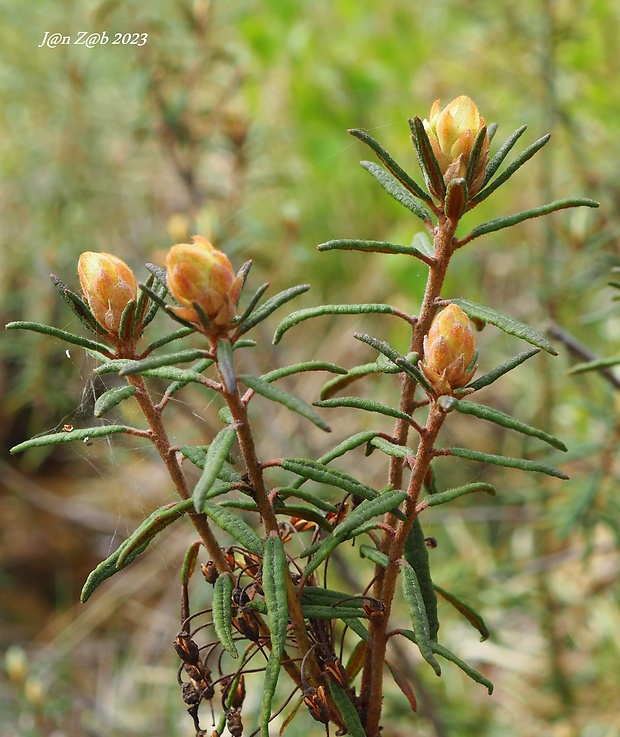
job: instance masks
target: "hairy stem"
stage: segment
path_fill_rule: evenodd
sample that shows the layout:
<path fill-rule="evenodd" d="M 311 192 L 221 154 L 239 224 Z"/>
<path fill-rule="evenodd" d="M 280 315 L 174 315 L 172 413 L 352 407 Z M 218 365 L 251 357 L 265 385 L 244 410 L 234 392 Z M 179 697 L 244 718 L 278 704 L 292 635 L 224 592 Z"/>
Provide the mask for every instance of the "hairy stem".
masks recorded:
<path fill-rule="evenodd" d="M 421 435 L 407 491 L 409 496 L 405 503 L 406 522 L 399 521 L 391 514 L 386 514 L 385 523 L 396 531 L 395 537 L 385 533 L 380 548 L 388 554 L 389 562 L 386 569 L 377 567 L 374 595 L 382 601 L 385 607 L 385 616 L 370 625 L 370 636 L 362 680 L 361 694 L 366 713 L 366 730 L 368 737 L 377 737 L 382 707 L 383 668 L 378 665 L 384 662 L 387 643 L 387 628 L 399 570 L 397 562 L 402 556 L 405 543 L 416 514 L 415 507 L 433 456 L 434 444 L 445 416 L 443 412 L 436 404 L 432 403 L 426 428 Z M 440 297 L 447 270 L 454 248 L 454 237 L 458 223 L 441 216 L 434 234 L 434 258 L 430 266 L 425 292 L 418 317 L 413 331 L 410 350 L 422 356 L 424 349 L 424 338 L 429 330 L 437 309 L 436 300 Z M 410 377 L 403 375 L 399 409 L 410 416 L 415 408 L 415 393 L 417 385 Z M 392 457 L 390 465 L 388 482 L 398 489 L 403 488 L 404 459 Z M 403 420 L 397 420 L 394 431 L 395 442 L 403 446 L 407 444 L 409 423 Z"/>
<path fill-rule="evenodd" d="M 180 497 L 185 500 L 191 498 L 191 491 L 175 453 L 172 449 L 161 416 L 161 412 L 155 405 L 142 377 L 138 375 L 131 375 L 126 377 L 129 384 L 136 388 L 135 398 L 148 424 L 152 434 L 152 441 L 162 459 Z M 230 567 L 209 525 L 207 515 L 196 513 L 187 513 L 189 518 L 197 531 L 210 557 L 214 562 L 219 572 L 230 572 Z"/>

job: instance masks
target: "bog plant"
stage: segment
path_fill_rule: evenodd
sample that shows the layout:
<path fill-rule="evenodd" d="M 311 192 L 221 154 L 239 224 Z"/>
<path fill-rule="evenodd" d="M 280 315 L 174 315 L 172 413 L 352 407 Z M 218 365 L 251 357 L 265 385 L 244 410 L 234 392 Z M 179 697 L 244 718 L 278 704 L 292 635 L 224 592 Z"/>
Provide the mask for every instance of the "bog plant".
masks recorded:
<path fill-rule="evenodd" d="M 515 131 L 491 158 L 489 152 L 496 126 L 487 127 L 472 99 L 460 96 L 443 109 L 434 102 L 428 121 L 416 117 L 408 122 L 426 188 L 419 185 L 378 142 L 361 130 L 349 131 L 372 150 L 381 163 L 361 162 L 381 187 L 423 223 L 429 236 L 414 241 L 428 248 L 365 240 L 331 240 L 319 246 L 320 251 L 347 250 L 411 256 L 429 268 L 425 294 L 414 315 L 386 304 L 327 304 L 292 312 L 276 327 L 274 343 L 303 322 L 326 315 L 383 313 L 403 322 L 410 335 L 409 344 L 399 349 L 376 335 L 354 334 L 373 353 L 369 363 L 348 368 L 317 359 L 272 369 L 260 376 L 238 373 L 237 352 L 253 347 L 250 331 L 310 286 L 294 286 L 262 302 L 267 283 L 238 307 L 251 265 L 246 262 L 236 274 L 227 256 L 200 237 L 170 248 L 165 270 L 150 264 L 148 281 L 138 285 L 129 267 L 115 255 L 87 252 L 79 258 L 80 296 L 53 275 L 55 285 L 94 339 L 32 322 L 13 322 L 6 327 L 43 332 L 84 348 L 101 362 L 96 374 L 118 373 L 127 382 L 100 395 L 93 410 L 97 419 L 124 401 L 137 402 L 147 427 L 104 424 L 37 437 L 16 446 L 13 451 L 123 433 L 146 438 L 155 445 L 181 500 L 156 509 L 119 548 L 93 571 L 84 585 L 81 601 L 87 601 L 98 586 L 133 562 L 160 532 L 185 516 L 197 530 L 200 539 L 190 545 L 181 567 L 180 629 L 173 644 L 180 659 L 179 683 L 198 735 L 243 734 L 245 689 L 255 688 L 261 699 L 260 714 L 245 734 L 269 735 L 271 721 L 280 713 L 283 730 L 302 705 L 329 733 L 376 737 L 390 726 L 381 721 L 385 677 L 393 679 L 415 712 L 417 697 L 404 675 L 385 656 L 390 638 L 406 639 L 435 673 L 441 675 L 440 659 L 448 660 L 491 693 L 492 683 L 440 643 L 437 593 L 457 608 L 485 638 L 488 633 L 482 618 L 465 603 L 432 581 L 422 512 L 476 492 L 496 494 L 492 484 L 474 481 L 449 489 L 438 488 L 431 465 L 437 457 L 457 457 L 566 479 L 561 470 L 537 461 L 491 454 L 472 448 L 445 447 L 439 431 L 454 412 L 501 425 L 565 451 L 561 440 L 477 401 L 473 396 L 542 350 L 557 353 L 542 334 L 498 310 L 441 292 L 453 253 L 479 237 L 564 208 L 598 206 L 592 199 L 569 198 L 480 224 L 464 235 L 456 236 L 461 217 L 487 198 L 549 141 L 549 135 L 537 140 L 498 173 L 526 126 Z M 263 432 L 258 397 L 277 402 L 327 432 L 326 411 L 345 407 L 395 418 L 392 433 L 370 430 L 352 433 L 319 458 L 290 457 L 284 448 L 278 458 L 262 458 L 258 432 Z M 164 422 L 171 397 L 192 382 L 220 401 L 222 428 L 207 446 L 172 445 Z M 532 346 L 476 379 L 478 359 L 473 325 L 491 324 Z M 360 591 L 330 589 L 325 572 L 331 556 L 343 551 L 367 560 L 368 579 Z M 379 490 L 337 467 L 339 458 L 363 445 L 370 463 L 388 463 L 385 486 Z M 346 387 L 372 373 L 401 386 L 397 408 L 362 396 L 341 396 Z M 308 371 L 332 372 L 314 406 L 277 386 L 280 378 Z M 198 564 L 206 585 L 213 586 L 210 609 L 192 612 L 188 584 Z M 149 343 L 146 334 L 154 318 L 181 323 L 177 329 Z M 402 598 L 411 620 L 409 629 L 394 628 L 392 610 Z M 194 333 L 196 347 L 169 353 L 169 344 Z M 192 489 L 183 466 L 189 462 L 202 473 Z M 158 401 L 148 386 L 151 379 L 168 382 Z M 205 702 L 215 702 L 219 720 L 205 726 L 213 712 Z"/>

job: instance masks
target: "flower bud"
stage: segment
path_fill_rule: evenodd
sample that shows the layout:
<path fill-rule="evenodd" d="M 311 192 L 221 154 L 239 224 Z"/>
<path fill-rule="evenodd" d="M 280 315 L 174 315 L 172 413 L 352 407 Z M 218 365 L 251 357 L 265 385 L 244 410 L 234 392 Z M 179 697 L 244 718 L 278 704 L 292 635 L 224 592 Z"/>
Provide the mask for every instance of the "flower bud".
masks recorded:
<path fill-rule="evenodd" d="M 80 255 L 78 266 L 78 276 L 85 297 L 91 310 L 98 322 L 112 334 L 118 334 L 122 314 L 129 302 L 136 299 L 137 293 L 137 283 L 133 272 L 125 262 L 113 255 L 106 253 L 85 252 Z"/>
<path fill-rule="evenodd" d="M 477 367 L 471 365 L 475 360 L 475 341 L 471 323 L 468 317 L 458 305 L 450 304 L 435 317 L 428 333 L 424 340 L 424 360 L 421 365 L 422 370 L 439 395 L 452 394 L 453 390 L 465 386 L 473 375 Z"/>
<path fill-rule="evenodd" d="M 466 174 L 471 153 L 476 137 L 485 124 L 475 103 L 468 96 L 459 96 L 441 111 L 439 99 L 435 101 L 430 111 L 429 120 L 424 120 L 423 123 L 444 178 L 446 185 L 455 178 L 463 178 Z M 489 139 L 486 133 L 478 162 L 468 181 L 469 197 L 473 196 L 480 190 L 488 161 Z"/>
<path fill-rule="evenodd" d="M 177 244 L 171 248 L 166 258 L 168 288 L 172 295 L 182 306 L 169 308 L 179 317 L 193 323 L 201 324 L 200 317 L 193 305 L 197 304 L 208 318 L 210 325 L 209 332 L 215 334 L 224 332 L 234 316 L 242 284 L 242 278 L 235 275 L 231 263 L 224 253 L 215 248 L 205 239 L 199 236 L 192 236 L 193 244 Z"/>

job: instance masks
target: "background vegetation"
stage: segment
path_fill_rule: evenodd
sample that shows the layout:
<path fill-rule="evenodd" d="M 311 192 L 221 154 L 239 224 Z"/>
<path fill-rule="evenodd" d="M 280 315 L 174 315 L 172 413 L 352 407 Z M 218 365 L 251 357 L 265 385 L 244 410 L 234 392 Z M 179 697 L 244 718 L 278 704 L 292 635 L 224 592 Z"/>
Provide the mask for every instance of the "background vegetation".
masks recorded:
<path fill-rule="evenodd" d="M 466 500 L 434 522 L 433 572 L 440 584 L 470 598 L 492 627 L 492 639 L 482 644 L 446 611 L 444 640 L 496 683 L 493 697 L 448 667 L 441 681 L 412 670 L 421 716 L 414 722 L 397 696 L 385 695 L 391 734 L 443 735 L 606 737 L 620 734 L 617 705 L 620 616 L 618 608 L 618 383 L 598 374 L 565 375 L 575 359 L 557 337 L 560 327 L 598 356 L 617 355 L 620 323 L 609 280 L 611 267 L 619 264 L 617 207 L 620 201 L 618 97 L 620 10 L 614 0 L 442 0 L 423 6 L 406 1 L 302 0 L 156 0 L 146 3 L 106 0 L 34 4 L 5 0 L 0 9 L 0 250 L 0 313 L 4 322 L 23 318 L 68 327 L 74 322 L 47 278 L 52 271 L 76 287 L 76 259 L 83 250 L 110 250 L 136 267 L 198 231 L 223 247 L 236 265 L 252 257 L 256 284 L 268 278 L 274 291 L 304 280 L 314 285 L 296 306 L 324 301 L 387 301 L 415 311 L 424 281 L 423 269 L 396 256 L 317 254 L 315 245 L 331 238 L 359 237 L 410 243 L 418 228 L 356 164 L 368 155 L 345 129 L 365 127 L 401 161 L 416 170 L 405 118 L 427 113 L 433 100 L 467 94 L 476 101 L 487 121 L 500 122 L 498 141 L 525 123 L 527 144 L 551 130 L 551 144 L 492 199 L 499 209 L 474 211 L 477 222 L 575 193 L 601 200 L 600 211 L 566 211 L 460 250 L 444 294 L 483 302 L 551 331 L 562 354 L 555 360 L 539 356 L 493 388 L 493 404 L 559 435 L 570 448 L 569 458 L 550 459 L 572 477 L 570 482 L 534 481 L 514 471 L 492 471 L 499 498 Z M 172 639 L 178 628 L 178 566 L 190 529 L 182 526 L 83 606 L 76 604 L 86 573 L 170 493 L 149 448 L 102 443 L 9 459 L 7 449 L 24 438 L 69 423 L 88 422 L 96 389 L 87 359 L 44 336 L 11 332 L 0 341 L 1 436 L 0 610 L 6 667 L 0 682 L 0 735 L 188 735 L 192 729 L 176 687 Z M 293 333 L 281 346 L 289 358 L 322 357 L 349 365 L 367 354 L 350 335 L 360 324 L 348 318 L 320 323 L 297 344 Z M 104 31 L 149 33 L 147 45 L 37 48 L 46 32 Z M 211 409 L 189 391 L 178 401 L 177 432 L 210 432 Z M 487 328 L 480 336 L 482 370 L 517 352 L 512 341 Z M 324 442 L 282 414 L 266 418 L 294 448 Z M 477 448 L 509 454 L 514 439 L 482 428 Z M 289 733 L 322 734 L 305 716 Z M 256 360 L 266 367 L 273 358 L 268 347 Z M 311 401 L 317 388 L 305 383 L 302 394 Z"/>

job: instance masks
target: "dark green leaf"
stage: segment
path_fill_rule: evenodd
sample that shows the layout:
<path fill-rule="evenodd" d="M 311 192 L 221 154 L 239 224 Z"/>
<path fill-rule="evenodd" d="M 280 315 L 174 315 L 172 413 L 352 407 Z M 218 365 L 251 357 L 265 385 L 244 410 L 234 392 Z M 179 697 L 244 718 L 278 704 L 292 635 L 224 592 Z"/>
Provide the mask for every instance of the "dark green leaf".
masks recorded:
<path fill-rule="evenodd" d="M 120 425 L 103 425 L 92 428 L 86 428 L 51 434 L 34 437 L 19 444 L 10 449 L 10 454 L 15 454 L 31 448 L 53 445 L 71 442 L 78 440 L 87 441 L 94 438 L 105 437 L 114 434 L 122 433 L 135 434 L 135 429 L 131 427 Z"/>
<path fill-rule="evenodd" d="M 173 341 L 187 336 L 195 332 L 193 328 L 183 327 L 150 343 L 146 348 L 146 352 L 150 352 L 159 348 Z"/>
<path fill-rule="evenodd" d="M 212 602 L 212 620 L 216 636 L 222 646 L 233 658 L 237 659 L 239 655 L 233 639 L 232 620 L 232 599 L 233 581 L 231 576 L 227 573 L 221 573 L 216 580 L 213 591 Z"/>
<path fill-rule="evenodd" d="M 563 451 L 567 451 L 565 444 L 553 436 L 539 429 L 530 426 L 517 420 L 511 416 L 498 410 L 483 405 L 463 400 L 455 402 L 453 406 L 459 412 L 463 414 L 472 415 L 526 435 L 540 439 L 557 449 Z"/>
<path fill-rule="evenodd" d="M 354 337 L 359 340 L 366 343 L 390 359 L 396 365 L 400 368 L 411 378 L 419 384 L 429 393 L 434 395 L 434 391 L 421 371 L 414 364 L 391 347 L 387 342 L 381 341 L 365 334 L 359 333 L 354 333 Z"/>
<path fill-rule="evenodd" d="M 322 419 L 305 401 L 286 391 L 265 381 L 259 377 L 247 375 L 241 375 L 239 378 L 243 384 L 258 394 L 266 398 L 279 403 L 291 410 L 301 415 L 326 432 L 331 432 L 331 428 Z"/>
<path fill-rule="evenodd" d="M 293 472 L 304 478 L 328 485 L 337 487 L 353 495 L 368 499 L 372 499 L 379 495 L 377 491 L 359 481 L 353 477 L 339 470 L 327 467 L 322 463 L 308 459 L 298 458 L 283 458 L 280 466 L 285 470 Z"/>
<path fill-rule="evenodd" d="M 340 366 L 326 361 L 315 360 L 311 360 L 291 365 L 282 367 L 274 370 L 262 375 L 260 379 L 269 383 L 278 380 L 287 376 L 302 372 L 319 371 L 327 371 L 342 375 L 348 374 L 347 370 Z"/>
<path fill-rule="evenodd" d="M 321 244 L 317 247 L 319 251 L 341 250 L 367 252 L 397 255 L 402 254 L 416 257 L 429 264 L 429 257 L 413 246 L 399 245 L 381 241 L 349 239 L 336 239 Z"/>
<path fill-rule="evenodd" d="M 411 529 L 406 540 L 403 556 L 405 560 L 412 568 L 416 574 L 420 594 L 422 598 L 429 628 L 429 635 L 432 640 L 436 640 L 439 627 L 437 608 L 437 600 L 430 571 L 430 565 L 428 549 L 426 545 L 425 538 L 418 516 L 415 516 Z"/>
<path fill-rule="evenodd" d="M 244 334 L 260 322 L 265 319 L 281 306 L 295 297 L 309 290 L 311 286 L 306 284 L 296 286 L 283 291 L 278 294 L 273 296 L 251 314 L 243 323 L 239 329 L 239 335 Z"/>
<path fill-rule="evenodd" d="M 136 387 L 128 385 L 119 387 L 111 388 L 98 397 L 95 404 L 93 413 L 95 417 L 99 418 L 126 399 L 132 396 L 136 391 Z"/>
<path fill-rule="evenodd" d="M 546 215 L 563 209 L 579 207 L 588 207 L 595 208 L 599 207 L 599 203 L 594 200 L 586 198 L 568 198 L 560 200 L 508 216 L 496 219 L 480 225 L 475 228 L 468 234 L 459 240 L 457 248 L 483 235 L 513 226 L 526 220 Z"/>
<path fill-rule="evenodd" d="M 365 161 L 359 162 L 363 168 L 368 171 L 371 175 L 390 196 L 423 221 L 430 224 L 432 221 L 431 213 L 413 197 L 410 193 L 394 176 L 381 166 L 373 162 Z"/>
<path fill-rule="evenodd" d="M 80 346 L 104 355 L 110 355 L 110 346 L 96 342 L 54 327 L 27 321 L 15 321 L 9 323 L 4 327 L 7 329 L 24 329 L 55 337 L 72 344 Z"/>
<path fill-rule="evenodd" d="M 153 356 L 147 358 L 139 361 L 131 361 L 122 368 L 118 373 L 122 376 L 140 374 L 145 371 L 161 367 L 174 365 L 178 363 L 186 363 L 205 358 L 205 350 L 188 349 L 179 352 L 168 354 Z"/>
<path fill-rule="evenodd" d="M 339 684 L 330 678 L 328 681 L 331 694 L 334 702 L 339 712 L 346 727 L 347 733 L 352 737 L 366 737 L 366 732 L 361 723 L 359 715 L 356 708 L 348 694 Z"/>
<path fill-rule="evenodd" d="M 485 306 L 476 304 L 464 299 L 457 298 L 448 301 L 457 304 L 470 318 L 483 321 L 494 325 L 506 333 L 520 338 L 531 344 L 543 349 L 552 355 L 558 355 L 557 351 L 552 347 L 542 334 L 539 333 L 529 326 L 521 322 L 510 316 Z"/>
<path fill-rule="evenodd" d="M 366 544 L 361 544 L 359 550 L 361 556 L 370 560 L 377 565 L 386 568 L 388 564 L 388 556 L 374 547 Z"/>
<path fill-rule="evenodd" d="M 312 404 L 320 408 L 326 408 L 345 407 L 359 409 L 400 419 L 410 422 L 412 417 L 399 410 L 365 398 L 353 396 L 347 396 L 336 398 L 316 401 Z"/>
<path fill-rule="evenodd" d="M 470 383 L 466 388 L 475 390 L 476 391 L 495 382 L 500 377 L 512 370 L 528 359 L 540 352 L 540 348 L 532 348 L 520 353 L 514 357 Z"/>
<path fill-rule="evenodd" d="M 500 148 L 496 154 L 492 157 L 487 166 L 485 176 L 483 183 L 483 188 L 489 182 L 499 168 L 510 151 L 514 146 L 519 137 L 520 137 L 527 128 L 527 126 L 525 125 L 515 131 Z"/>
<path fill-rule="evenodd" d="M 438 593 L 466 618 L 481 635 L 481 642 L 489 638 L 490 632 L 482 616 L 475 611 L 471 607 L 458 597 L 434 583 L 435 591 Z"/>
<path fill-rule="evenodd" d="M 365 132 L 359 129 L 350 129 L 348 132 L 370 147 L 387 168 L 401 184 L 413 194 L 428 203 L 433 202 L 429 196 L 391 156 L 378 142 Z"/>
<path fill-rule="evenodd" d="M 468 203 L 468 189 L 466 180 L 458 177 L 451 180 L 447 187 L 444 208 L 445 215 L 453 222 L 458 222 L 465 211 Z"/>
<path fill-rule="evenodd" d="M 278 343 L 282 337 L 289 329 L 306 320 L 312 318 L 327 315 L 350 315 L 374 313 L 402 316 L 401 312 L 392 306 L 384 304 L 379 304 L 370 303 L 366 304 L 344 304 L 322 305 L 297 311 L 292 313 L 283 319 L 276 329 L 273 340 L 274 345 Z"/>
<path fill-rule="evenodd" d="M 418 578 L 414 569 L 408 562 L 402 560 L 401 575 L 403 590 L 403 596 L 412 622 L 415 635 L 415 642 L 422 656 L 433 669 L 437 676 L 441 676 L 441 669 L 434 656 L 432 646 L 428 617 Z"/>
<path fill-rule="evenodd" d="M 472 200 L 472 205 L 477 204 L 481 202 L 502 185 L 524 164 L 548 142 L 551 134 L 547 134 L 536 141 L 526 149 L 498 176 L 496 180 L 476 195 Z M 495 167 L 490 176 L 487 169 L 486 182 L 488 182 L 525 128 L 525 126 L 514 133 L 490 163 L 489 168 L 493 163 Z M 495 166 L 495 161 L 499 156 L 501 152 L 502 157 Z"/>
<path fill-rule="evenodd" d="M 237 515 L 224 508 L 216 504 L 205 500 L 202 510 L 215 524 L 228 533 L 243 546 L 257 555 L 262 555 L 263 551 L 263 543 L 261 539 L 252 528 Z"/>
<path fill-rule="evenodd" d="M 414 119 L 409 119 L 409 126 L 411 131 L 413 144 L 428 188 L 431 193 L 439 199 L 443 200 L 445 193 L 445 185 L 442 172 L 436 158 L 422 121 L 419 116 L 415 116 Z"/>
<path fill-rule="evenodd" d="M 234 428 L 227 427 L 221 430 L 215 437 L 207 450 L 203 472 L 193 491 L 194 506 L 197 512 L 203 512 L 203 505 L 207 497 L 209 491 L 215 482 L 230 452 L 236 438 L 236 432 Z"/>
<path fill-rule="evenodd" d="M 411 452 L 411 450 L 405 446 L 396 445 L 380 437 L 375 437 L 370 441 L 370 445 L 374 446 L 389 456 L 400 458 L 406 458 Z"/>
<path fill-rule="evenodd" d="M 232 394 L 236 392 L 237 384 L 237 379 L 235 371 L 233 356 L 233 349 L 229 340 L 218 340 L 217 347 L 217 355 L 218 369 L 223 381 L 227 393 Z"/>
<path fill-rule="evenodd" d="M 604 358 L 577 364 L 567 371 L 568 374 L 577 374 L 612 367 L 620 364 L 620 356 L 614 356 L 616 357 Z"/>
<path fill-rule="evenodd" d="M 555 477 L 565 480 L 569 478 L 564 473 L 557 469 L 548 465 L 525 459 L 509 457 L 481 452 L 465 448 L 450 448 L 449 454 L 467 459 L 498 466 L 515 468 L 523 470 L 543 473 Z"/>
<path fill-rule="evenodd" d="M 429 506 L 437 506 L 448 502 L 467 494 L 479 491 L 484 491 L 491 495 L 496 495 L 496 488 L 490 484 L 483 482 L 474 482 L 466 485 L 429 495 L 426 500 Z"/>

